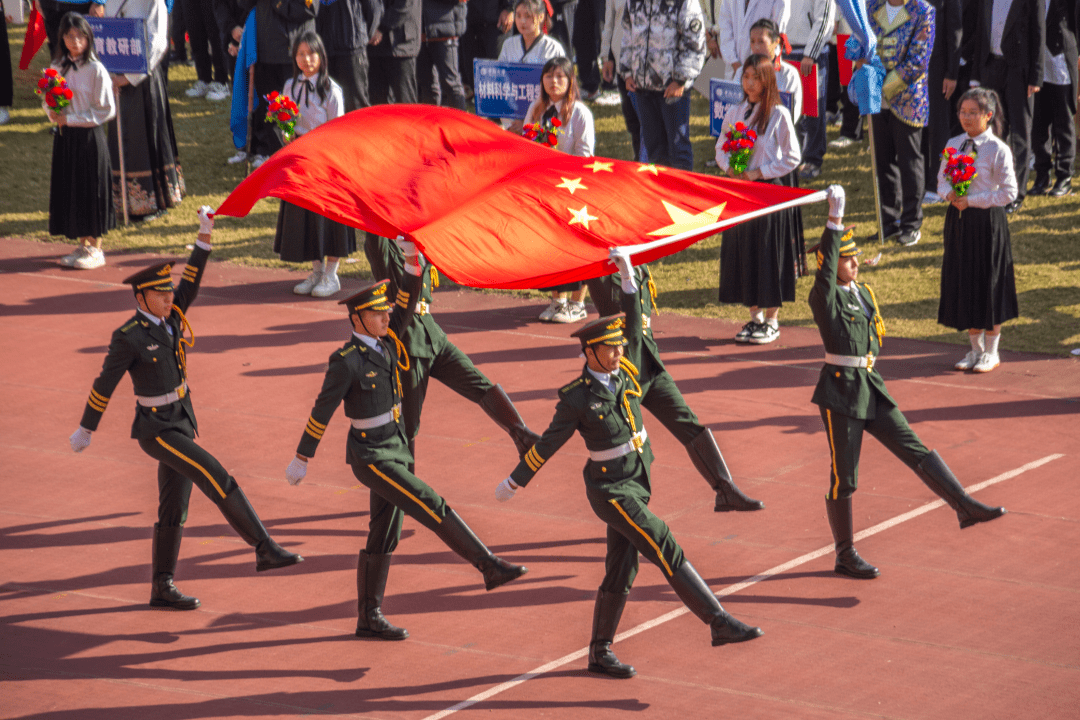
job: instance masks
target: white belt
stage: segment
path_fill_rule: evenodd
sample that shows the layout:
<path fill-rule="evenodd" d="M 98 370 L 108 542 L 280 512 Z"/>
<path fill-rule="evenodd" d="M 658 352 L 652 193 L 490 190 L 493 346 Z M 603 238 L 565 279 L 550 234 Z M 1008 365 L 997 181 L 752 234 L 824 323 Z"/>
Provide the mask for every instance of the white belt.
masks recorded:
<path fill-rule="evenodd" d="M 625 443 L 608 450 L 598 451 L 590 451 L 590 457 L 593 462 L 603 462 L 613 460 L 636 451 L 640 452 L 647 438 L 647 431 L 643 428 L 641 431 L 632 436 L 631 440 Z"/>
<path fill-rule="evenodd" d="M 642 314 L 642 324 L 643 330 L 650 328 L 651 324 L 651 317 L 644 314 Z"/>
<path fill-rule="evenodd" d="M 415 314 L 423 316 L 431 313 L 430 306 L 428 302 L 421 300 L 417 302 L 414 311 Z"/>
<path fill-rule="evenodd" d="M 396 422 L 400 416 L 401 408 L 401 403 L 395 405 L 392 409 L 378 416 L 360 419 L 350 419 L 353 428 L 363 430 L 378 428 L 391 422 Z"/>
<path fill-rule="evenodd" d="M 871 352 L 864 356 L 853 356 L 839 355 L 825 352 L 825 363 L 842 367 L 861 368 L 865 368 L 869 371 L 872 371 L 876 360 L 876 358 Z"/>
<path fill-rule="evenodd" d="M 162 395 L 154 396 L 136 396 L 137 405 L 150 408 L 159 407 L 173 403 L 183 398 L 187 395 L 187 385 L 185 381 L 173 391 Z"/>

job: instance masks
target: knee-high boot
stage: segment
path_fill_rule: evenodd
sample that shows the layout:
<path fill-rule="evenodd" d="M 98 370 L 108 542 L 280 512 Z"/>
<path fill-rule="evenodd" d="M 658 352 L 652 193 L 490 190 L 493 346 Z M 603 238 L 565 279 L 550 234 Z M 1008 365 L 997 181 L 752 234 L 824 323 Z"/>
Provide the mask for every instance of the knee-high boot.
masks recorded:
<path fill-rule="evenodd" d="M 598 589 L 594 610 L 592 636 L 589 647 L 588 671 L 620 678 L 629 678 L 636 675 L 636 671 L 631 665 L 620 662 L 611 649 L 612 644 L 627 598 L 627 593 L 606 592 Z"/>
<path fill-rule="evenodd" d="M 289 566 L 303 561 L 302 557 L 281 548 L 269 535 L 241 488 L 237 485 L 219 504 L 220 509 L 228 522 L 241 538 L 256 550 L 257 559 L 256 570 L 260 572 Z"/>
<path fill-rule="evenodd" d="M 359 637 L 375 637 L 387 640 L 403 640 L 409 637 L 408 631 L 403 628 L 396 627 L 386 620 L 381 611 L 381 606 L 384 595 L 392 554 L 370 554 L 365 550 L 361 550 L 358 557 L 357 576 L 358 611 L 358 622 L 355 635 Z"/>
<path fill-rule="evenodd" d="M 479 404 L 488 416 L 501 428 L 509 434 L 514 443 L 520 458 L 524 456 L 541 437 L 529 429 L 512 402 L 500 385 L 496 384 L 482 396 Z"/>
<path fill-rule="evenodd" d="M 961 529 L 998 518 L 1007 512 L 1005 508 L 988 506 L 972 498 L 965 490 L 937 452 L 933 450 L 919 465 L 916 470 L 919 477 L 932 491 L 944 500 L 956 512 Z"/>
<path fill-rule="evenodd" d="M 525 574 L 529 570 L 524 566 L 513 565 L 493 554 L 479 539 L 457 514 L 454 510 L 448 508 L 447 513 L 439 526 L 437 534 L 449 548 L 482 572 L 486 589 L 490 591 Z"/>
<path fill-rule="evenodd" d="M 685 560 L 681 567 L 669 579 L 669 583 L 683 602 L 697 617 L 710 626 L 713 646 L 742 642 L 761 636 L 763 632 L 760 628 L 747 625 L 729 615 L 724 609 L 716 596 L 689 562 Z"/>
<path fill-rule="evenodd" d="M 826 499 L 827 514 L 834 539 L 836 552 L 835 573 L 858 579 L 871 579 L 879 576 L 879 570 L 861 558 L 853 546 L 853 535 L 852 498 Z"/>
<path fill-rule="evenodd" d="M 749 498 L 734 484 L 732 477 L 711 430 L 706 428 L 691 441 L 687 449 L 694 466 L 716 492 L 714 512 L 762 510 L 765 506 L 763 502 Z"/>
<path fill-rule="evenodd" d="M 173 579 L 183 532 L 183 527 L 164 527 L 155 523 L 152 548 L 152 587 L 149 605 L 153 607 L 164 607 L 182 610 L 190 610 L 198 608 L 201 603 L 197 598 L 184 595 L 174 586 Z"/>

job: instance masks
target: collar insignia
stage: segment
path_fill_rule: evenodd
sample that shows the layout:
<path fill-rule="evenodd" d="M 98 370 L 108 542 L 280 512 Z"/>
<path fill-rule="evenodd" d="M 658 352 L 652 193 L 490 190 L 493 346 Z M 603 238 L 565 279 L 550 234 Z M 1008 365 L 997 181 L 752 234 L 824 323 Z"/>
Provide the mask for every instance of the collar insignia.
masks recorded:
<path fill-rule="evenodd" d="M 161 347 L 157 344 L 153 344 L 148 346 L 147 345 L 147 350 L 151 352 L 155 351 Z"/>

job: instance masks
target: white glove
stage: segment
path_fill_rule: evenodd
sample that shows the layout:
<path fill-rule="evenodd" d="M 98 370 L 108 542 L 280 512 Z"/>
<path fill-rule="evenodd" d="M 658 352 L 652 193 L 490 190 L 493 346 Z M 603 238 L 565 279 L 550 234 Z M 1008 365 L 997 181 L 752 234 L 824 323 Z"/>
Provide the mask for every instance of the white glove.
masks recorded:
<path fill-rule="evenodd" d="M 198 209 L 198 215 L 200 223 L 199 234 L 210 234 L 214 226 L 214 214 L 213 210 L 210 206 L 204 205 Z"/>
<path fill-rule="evenodd" d="M 79 453 L 91 445 L 91 431 L 90 431 L 81 426 L 69 437 L 69 442 L 72 449 L 75 453 Z"/>
<path fill-rule="evenodd" d="M 842 218 L 845 208 L 846 195 L 843 187 L 839 185 L 831 185 L 827 188 L 826 193 L 829 205 L 829 216 L 832 217 Z"/>
<path fill-rule="evenodd" d="M 633 269 L 633 265 L 631 261 L 631 255 L 627 249 L 623 247 L 612 247 L 609 251 L 609 257 L 618 270 L 620 276 L 622 291 L 627 294 L 632 294 L 637 292 L 638 288 Z"/>
<path fill-rule="evenodd" d="M 305 478 L 307 470 L 307 462 L 294 457 L 286 469 L 286 478 L 290 485 L 296 486 Z"/>
<path fill-rule="evenodd" d="M 501 482 L 495 489 L 495 497 L 498 502 L 506 502 L 512 499 L 515 495 L 518 487 L 513 484 L 511 479 L 508 477 Z"/>
<path fill-rule="evenodd" d="M 407 257 L 415 256 L 418 252 L 415 243 L 412 242 L 399 235 L 395 240 L 397 245 L 403 254 Z"/>

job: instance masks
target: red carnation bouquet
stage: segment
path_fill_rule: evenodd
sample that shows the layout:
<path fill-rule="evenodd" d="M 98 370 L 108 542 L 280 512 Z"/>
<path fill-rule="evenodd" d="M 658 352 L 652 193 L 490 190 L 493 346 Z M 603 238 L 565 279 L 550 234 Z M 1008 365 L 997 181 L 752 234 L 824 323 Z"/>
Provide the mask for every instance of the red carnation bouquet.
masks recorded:
<path fill-rule="evenodd" d="M 738 173 L 742 173 L 746 171 L 757 137 L 757 131 L 747 127 L 743 122 L 737 122 L 732 130 L 726 133 L 726 140 L 720 148 L 728 154 L 729 166 Z"/>
<path fill-rule="evenodd" d="M 557 145 L 562 122 L 557 116 L 551 118 L 545 123 L 536 122 L 538 123 L 527 124 L 523 126 L 523 137 L 543 145 L 554 147 Z"/>
<path fill-rule="evenodd" d="M 37 84 L 36 93 L 43 96 L 46 106 L 54 112 L 61 113 L 71 102 L 74 92 L 69 88 L 66 79 L 60 75 L 56 69 L 51 67 L 43 70 L 42 75 Z"/>
<path fill-rule="evenodd" d="M 285 142 L 291 141 L 295 133 L 295 126 L 300 116 L 299 110 L 292 98 L 274 91 L 267 95 L 268 109 L 265 119 L 266 122 L 273 123 L 281 133 Z"/>
<path fill-rule="evenodd" d="M 972 151 L 970 155 L 961 153 L 952 147 L 946 147 L 940 158 L 946 162 L 943 172 L 957 197 L 962 197 L 966 196 L 972 181 L 977 175 L 974 165 L 977 153 Z"/>

